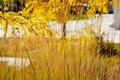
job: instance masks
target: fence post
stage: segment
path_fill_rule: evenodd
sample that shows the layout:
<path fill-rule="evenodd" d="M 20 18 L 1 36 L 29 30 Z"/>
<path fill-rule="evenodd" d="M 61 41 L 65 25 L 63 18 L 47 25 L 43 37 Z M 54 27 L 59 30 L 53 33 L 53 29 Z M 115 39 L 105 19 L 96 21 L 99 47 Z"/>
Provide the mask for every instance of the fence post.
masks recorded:
<path fill-rule="evenodd" d="M 116 30 L 120 30 L 120 2 L 118 2 L 118 7 L 116 8 L 114 8 L 114 25 Z"/>

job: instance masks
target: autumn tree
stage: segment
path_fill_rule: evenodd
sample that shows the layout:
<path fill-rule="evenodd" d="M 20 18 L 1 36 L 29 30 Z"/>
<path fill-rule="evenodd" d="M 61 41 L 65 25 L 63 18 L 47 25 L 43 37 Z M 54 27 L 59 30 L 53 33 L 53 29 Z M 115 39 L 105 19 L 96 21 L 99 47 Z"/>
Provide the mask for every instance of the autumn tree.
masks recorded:
<path fill-rule="evenodd" d="M 49 21 L 53 19 L 57 20 L 58 22 L 62 24 L 62 30 L 63 28 L 62 33 L 63 33 L 62 36 L 63 38 L 66 37 L 66 22 L 69 20 L 70 16 L 70 12 L 71 6 L 74 6 L 76 11 L 79 11 L 80 9 L 79 7 L 80 3 L 86 2 L 88 3 L 86 11 L 87 11 L 87 14 L 86 15 L 88 18 L 95 15 L 97 10 L 101 13 L 106 13 L 108 12 L 107 7 L 108 9 L 108 0 L 48 0 L 46 1 L 42 0 L 28 0 L 25 5 L 25 8 L 21 11 L 17 13 L 12 12 L 12 13 L 3 14 L 1 13 L 0 17 L 1 19 L 9 22 L 12 21 L 16 22 L 17 26 L 24 26 L 23 28 L 28 36 L 30 31 L 31 33 L 31 31 L 35 34 L 37 35 L 41 33 L 40 32 L 45 35 L 47 32 L 50 33 L 48 29 L 49 29 L 47 23 Z M 11 14 L 15 16 L 13 17 L 11 17 Z M 20 25 L 17 24 L 19 23 Z M 80 13 L 79 15 L 81 15 Z M 8 24 L 7 22 L 6 24 Z M 5 26 L 4 28 L 6 28 Z M 6 32 L 6 29 L 5 30 Z"/>

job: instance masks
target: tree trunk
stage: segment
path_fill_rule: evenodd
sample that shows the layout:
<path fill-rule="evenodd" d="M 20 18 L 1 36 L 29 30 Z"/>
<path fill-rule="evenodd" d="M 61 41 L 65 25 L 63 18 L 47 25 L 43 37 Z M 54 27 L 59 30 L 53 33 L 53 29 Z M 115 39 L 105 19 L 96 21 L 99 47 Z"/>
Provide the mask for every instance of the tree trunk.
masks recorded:
<path fill-rule="evenodd" d="M 65 38 L 66 36 L 66 23 L 63 23 L 63 27 L 62 34 L 62 38 Z"/>

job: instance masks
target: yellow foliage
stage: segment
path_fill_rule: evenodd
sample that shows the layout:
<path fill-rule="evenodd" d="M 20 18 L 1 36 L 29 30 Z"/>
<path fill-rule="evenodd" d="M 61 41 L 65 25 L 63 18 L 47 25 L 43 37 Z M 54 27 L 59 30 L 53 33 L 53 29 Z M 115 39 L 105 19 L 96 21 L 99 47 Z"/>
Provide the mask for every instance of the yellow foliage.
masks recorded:
<path fill-rule="evenodd" d="M 25 8 L 23 10 L 17 13 L 13 12 L 4 13 L 0 13 L 0 18 L 1 22 L 3 25 L 5 29 L 4 28 L 5 32 L 6 35 L 7 31 L 7 26 L 12 25 L 14 22 L 14 26 L 17 26 L 17 29 L 19 29 L 21 27 L 23 28 L 27 36 L 32 32 L 33 33 L 38 36 L 38 35 L 42 35 L 46 36 L 47 34 L 47 36 L 52 34 L 53 32 L 50 31 L 48 27 L 49 27 L 47 23 L 47 21 L 49 21 L 54 20 L 54 19 L 63 24 L 65 24 L 69 18 L 70 16 L 70 12 L 71 6 L 79 6 L 80 3 L 84 2 L 88 2 L 87 12 L 86 16 L 87 14 L 88 17 L 93 16 L 97 13 L 95 12 L 98 11 L 101 13 L 108 13 L 108 2 L 109 4 L 108 0 L 87 0 L 89 1 L 85 0 L 80 1 L 78 0 L 62 0 L 64 1 L 56 0 L 50 0 L 47 2 L 40 0 L 31 0 L 27 2 L 26 1 Z M 17 30 L 15 29 L 16 27 L 15 27 L 12 28 L 14 29 L 12 30 Z M 77 8 L 76 10 L 78 10 Z"/>
<path fill-rule="evenodd" d="M 108 13 L 108 0 L 89 0 L 88 3 L 88 9 L 87 14 L 89 18 L 91 16 L 97 13 L 95 12 L 98 11 L 101 13 Z"/>

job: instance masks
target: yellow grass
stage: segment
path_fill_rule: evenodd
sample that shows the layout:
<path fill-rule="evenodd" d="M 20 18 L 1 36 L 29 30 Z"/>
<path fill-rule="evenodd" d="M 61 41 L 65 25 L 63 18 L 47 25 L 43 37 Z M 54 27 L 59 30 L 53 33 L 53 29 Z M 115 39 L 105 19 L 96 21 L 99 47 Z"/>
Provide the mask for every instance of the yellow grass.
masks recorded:
<path fill-rule="evenodd" d="M 0 55 L 3 56 L 9 56 L 16 57 L 27 58 L 30 60 L 31 64 L 27 67 L 21 68 L 23 69 L 18 69 L 18 67 L 12 67 L 5 65 L 8 63 L 0 62 L 0 79 L 3 80 L 119 80 L 120 78 L 120 58 L 117 56 L 109 57 L 100 55 L 99 52 L 98 46 L 95 39 L 88 40 L 85 37 L 83 42 L 83 38 L 77 39 L 72 38 L 62 39 L 53 39 L 41 38 L 33 37 L 35 38 L 26 39 L 20 38 L 22 39 L 14 38 L 13 40 L 13 38 L 5 40 L 1 39 L 0 44 Z"/>

